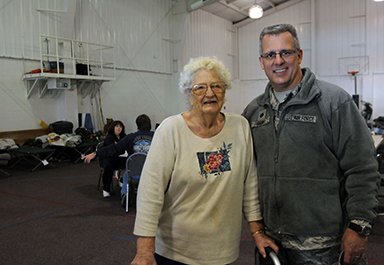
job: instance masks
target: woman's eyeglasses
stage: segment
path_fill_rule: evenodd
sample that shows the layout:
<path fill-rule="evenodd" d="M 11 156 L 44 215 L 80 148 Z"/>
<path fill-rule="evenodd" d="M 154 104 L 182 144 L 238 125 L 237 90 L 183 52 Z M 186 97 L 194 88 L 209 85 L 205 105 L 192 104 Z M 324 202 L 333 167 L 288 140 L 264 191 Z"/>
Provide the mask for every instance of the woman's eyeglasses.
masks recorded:
<path fill-rule="evenodd" d="M 289 49 L 291 50 L 282 50 L 279 52 L 273 52 L 273 51 L 266 53 L 264 53 L 260 56 L 263 58 L 267 60 L 272 60 L 276 58 L 276 57 L 278 53 L 281 58 L 288 58 L 292 56 L 293 54 L 298 52 L 300 50 L 298 49 L 293 50 Z"/>
<path fill-rule="evenodd" d="M 213 83 L 209 85 L 205 84 L 200 84 L 192 86 L 191 90 L 197 95 L 205 95 L 208 89 L 209 86 L 215 94 L 220 94 L 224 92 L 226 88 L 226 85 L 223 83 Z"/>

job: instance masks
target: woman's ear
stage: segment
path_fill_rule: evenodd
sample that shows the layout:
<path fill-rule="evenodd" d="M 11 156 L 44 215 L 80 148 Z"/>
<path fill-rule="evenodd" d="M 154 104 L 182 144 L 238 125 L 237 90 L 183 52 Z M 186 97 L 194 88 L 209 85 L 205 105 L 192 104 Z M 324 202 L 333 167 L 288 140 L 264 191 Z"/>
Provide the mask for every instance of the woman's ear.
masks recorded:
<path fill-rule="evenodd" d="M 189 90 L 186 90 L 187 97 L 189 101 L 191 106 L 193 106 L 194 98 L 191 90 L 187 89 Z"/>

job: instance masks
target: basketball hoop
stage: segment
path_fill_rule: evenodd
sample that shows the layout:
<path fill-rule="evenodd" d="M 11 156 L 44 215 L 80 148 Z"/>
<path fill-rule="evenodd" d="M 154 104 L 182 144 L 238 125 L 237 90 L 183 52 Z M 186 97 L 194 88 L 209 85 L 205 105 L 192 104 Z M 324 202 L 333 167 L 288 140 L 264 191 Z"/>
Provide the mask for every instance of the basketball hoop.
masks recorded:
<path fill-rule="evenodd" d="M 360 72 L 358 71 L 352 71 L 350 72 L 346 72 L 349 74 L 353 75 L 353 76 L 357 74 L 358 73 Z"/>
<path fill-rule="evenodd" d="M 360 71 L 349 71 L 351 72 L 346 72 L 349 74 L 353 76 L 354 77 L 355 85 L 355 94 L 357 94 L 357 79 L 356 74 L 360 73 L 358 72 Z"/>

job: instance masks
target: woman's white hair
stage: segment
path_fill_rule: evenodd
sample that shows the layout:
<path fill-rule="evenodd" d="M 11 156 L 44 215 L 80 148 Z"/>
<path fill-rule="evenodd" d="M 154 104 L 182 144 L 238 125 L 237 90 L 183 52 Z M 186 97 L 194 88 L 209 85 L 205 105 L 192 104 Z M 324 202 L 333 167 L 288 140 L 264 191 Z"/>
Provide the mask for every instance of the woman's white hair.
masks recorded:
<path fill-rule="evenodd" d="M 226 84 L 226 89 L 231 89 L 232 87 L 231 81 L 230 74 L 228 70 L 222 62 L 215 57 L 199 57 L 197 58 L 191 58 L 188 64 L 185 65 L 182 72 L 180 73 L 179 86 L 179 90 L 185 95 L 188 103 L 188 91 L 192 86 L 193 80 L 196 73 L 200 70 L 204 69 L 211 70 L 215 70 L 219 77 L 221 81 Z"/>

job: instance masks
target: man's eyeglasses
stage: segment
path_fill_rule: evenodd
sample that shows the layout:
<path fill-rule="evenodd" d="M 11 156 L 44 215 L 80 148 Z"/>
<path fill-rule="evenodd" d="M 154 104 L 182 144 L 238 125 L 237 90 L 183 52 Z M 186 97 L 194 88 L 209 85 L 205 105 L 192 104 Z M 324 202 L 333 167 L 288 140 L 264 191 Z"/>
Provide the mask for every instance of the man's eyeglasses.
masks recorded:
<path fill-rule="evenodd" d="M 205 84 L 200 84 L 192 86 L 191 90 L 197 95 L 205 95 L 208 89 L 209 86 L 215 94 L 220 94 L 224 92 L 226 88 L 226 85 L 223 83 L 213 83 L 209 85 Z"/>
<path fill-rule="evenodd" d="M 273 52 L 273 51 L 266 53 L 264 53 L 260 56 L 263 58 L 267 60 L 272 60 L 276 58 L 276 57 L 278 53 L 281 58 L 288 58 L 292 56 L 293 54 L 298 52 L 300 50 L 298 49 L 293 50 L 289 49 L 290 50 L 282 50 L 279 52 Z"/>

